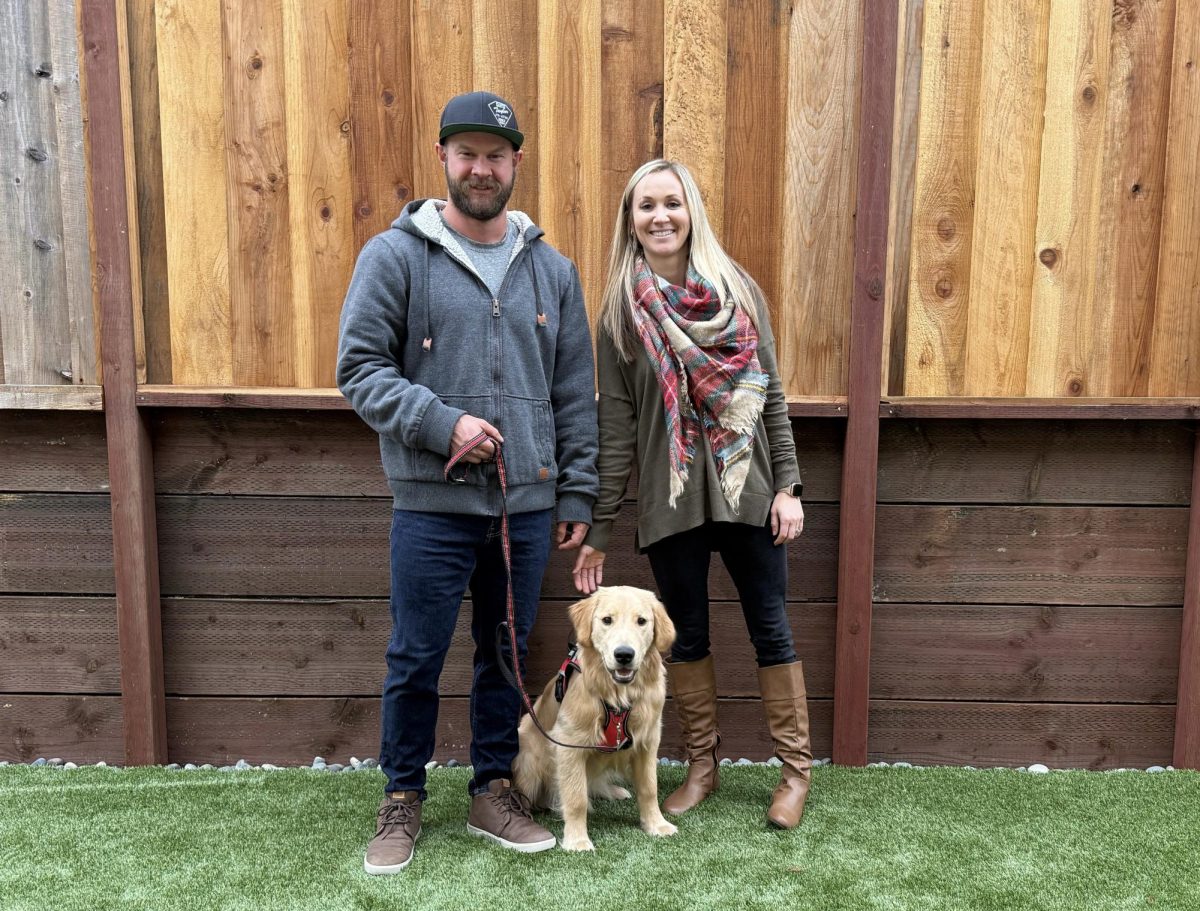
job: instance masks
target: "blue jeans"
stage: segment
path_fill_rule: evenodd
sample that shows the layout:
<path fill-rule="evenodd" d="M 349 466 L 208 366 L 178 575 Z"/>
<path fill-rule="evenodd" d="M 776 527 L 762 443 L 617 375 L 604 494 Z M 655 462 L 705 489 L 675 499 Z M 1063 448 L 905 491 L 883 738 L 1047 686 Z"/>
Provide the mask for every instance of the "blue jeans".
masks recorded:
<path fill-rule="evenodd" d="M 710 653 L 708 576 L 712 552 L 719 552 L 739 595 L 744 617 L 760 668 L 789 663 L 797 660 L 786 609 L 787 571 L 786 546 L 775 544 L 770 528 L 734 523 L 705 521 L 704 525 L 663 538 L 645 549 L 664 605 L 676 628 L 676 638 L 670 655 L 673 662 L 699 661 Z"/>
<path fill-rule="evenodd" d="M 393 628 L 387 651 L 387 671 L 382 700 L 380 764 L 387 777 L 387 791 L 416 790 L 425 799 L 426 764 L 434 753 L 438 710 L 438 683 L 466 589 L 470 587 L 473 612 L 474 672 L 470 698 L 472 793 L 496 779 L 511 777 L 511 767 L 518 748 L 517 729 L 522 699 L 502 676 L 495 647 L 497 626 L 506 619 L 506 576 L 501 545 L 501 518 L 496 517 L 394 510 L 391 533 L 391 608 Z M 542 579 L 549 555 L 551 535 L 551 510 L 509 516 L 517 645 L 523 674 L 527 639 L 536 618 Z"/>

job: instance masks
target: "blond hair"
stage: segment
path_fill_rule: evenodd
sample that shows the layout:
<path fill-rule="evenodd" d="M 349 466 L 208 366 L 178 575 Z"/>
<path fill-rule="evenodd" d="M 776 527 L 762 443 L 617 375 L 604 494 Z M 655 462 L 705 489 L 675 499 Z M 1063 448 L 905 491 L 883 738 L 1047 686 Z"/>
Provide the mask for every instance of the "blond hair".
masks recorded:
<path fill-rule="evenodd" d="M 722 248 L 709 222 L 698 185 L 686 167 L 680 162 L 656 158 L 642 165 L 631 176 L 622 195 L 615 222 L 605 285 L 600 306 L 599 327 L 609 335 L 621 357 L 630 361 L 640 346 L 632 318 L 633 288 L 632 272 L 635 260 L 643 252 L 634 232 L 631 212 L 633 192 L 638 183 L 648 175 L 668 169 L 680 180 L 691 225 L 687 241 L 690 267 L 713 286 L 723 301 L 729 299 L 748 314 L 753 323 L 758 326 L 758 308 L 763 304 L 763 295 L 757 284 Z"/>

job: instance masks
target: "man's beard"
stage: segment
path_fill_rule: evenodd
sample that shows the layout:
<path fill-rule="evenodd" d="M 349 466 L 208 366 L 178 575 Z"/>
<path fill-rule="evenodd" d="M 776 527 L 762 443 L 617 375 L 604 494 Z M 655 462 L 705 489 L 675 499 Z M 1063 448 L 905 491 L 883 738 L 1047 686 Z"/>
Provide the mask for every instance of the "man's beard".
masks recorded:
<path fill-rule="evenodd" d="M 497 189 L 498 191 L 491 201 L 473 202 L 469 190 L 472 182 L 470 178 L 457 182 L 450 179 L 447 171 L 447 184 L 450 197 L 456 208 L 464 214 L 479 221 L 489 221 L 504 211 L 515 185 L 515 172 L 511 181 L 506 186 L 494 179 L 490 179 L 483 183 L 476 182 L 476 188 L 489 189 Z"/>

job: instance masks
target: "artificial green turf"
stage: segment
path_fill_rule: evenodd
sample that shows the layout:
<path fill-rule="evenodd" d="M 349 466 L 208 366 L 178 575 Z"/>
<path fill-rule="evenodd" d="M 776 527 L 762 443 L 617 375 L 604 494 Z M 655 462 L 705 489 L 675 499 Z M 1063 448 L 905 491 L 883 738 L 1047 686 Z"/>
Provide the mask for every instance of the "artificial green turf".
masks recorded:
<path fill-rule="evenodd" d="M 0 767 L 0 908 L 4 911 L 223 911 L 227 909 L 480 909 L 494 911 L 739 908 L 869 911 L 873 909 L 1037 909 L 1041 911 L 1101 911 L 1105 909 L 1200 909 L 1200 773 L 1028 773 L 955 769 L 817 769 L 803 825 L 792 833 L 767 830 L 762 815 L 778 772 L 765 766 L 724 768 L 718 794 L 680 820 L 678 836 L 659 840 L 641 834 L 633 802 L 602 803 L 593 810 L 590 827 L 597 853 L 515 855 L 465 832 L 467 769 L 432 771 L 416 858 L 405 872 L 389 877 L 367 877 L 360 865 L 384 779 L 379 772 L 327 773 L 310 771 L 172 772 L 161 769 L 62 769 Z M 681 780 L 682 769 L 662 768 L 659 787 L 664 795 Z M 559 835 L 562 823 L 550 817 L 546 823 Z"/>

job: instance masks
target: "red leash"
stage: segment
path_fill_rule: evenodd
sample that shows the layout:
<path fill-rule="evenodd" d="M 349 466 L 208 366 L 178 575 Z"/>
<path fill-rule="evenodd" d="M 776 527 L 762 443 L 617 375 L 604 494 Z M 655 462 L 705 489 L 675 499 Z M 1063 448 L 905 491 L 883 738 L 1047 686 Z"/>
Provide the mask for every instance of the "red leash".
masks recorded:
<path fill-rule="evenodd" d="M 506 621 L 500 625 L 498 632 L 506 628 L 512 662 L 512 676 L 510 681 L 520 694 L 523 705 L 530 715 L 536 728 L 546 739 L 555 744 L 567 748 L 596 750 L 602 752 L 615 752 L 624 747 L 605 744 L 589 745 L 564 743 L 554 738 L 545 730 L 537 716 L 523 681 L 520 665 L 515 630 L 515 610 L 512 577 L 511 548 L 507 507 L 507 476 L 500 443 L 492 439 L 495 449 L 494 459 L 500 484 L 502 504 L 501 527 L 501 542 L 506 574 Z M 491 439 L 487 434 L 482 432 L 453 452 L 444 469 L 444 479 L 451 481 L 451 471 L 464 457 L 481 443 Z M 509 677 L 502 655 L 498 655 L 502 671 Z"/>

